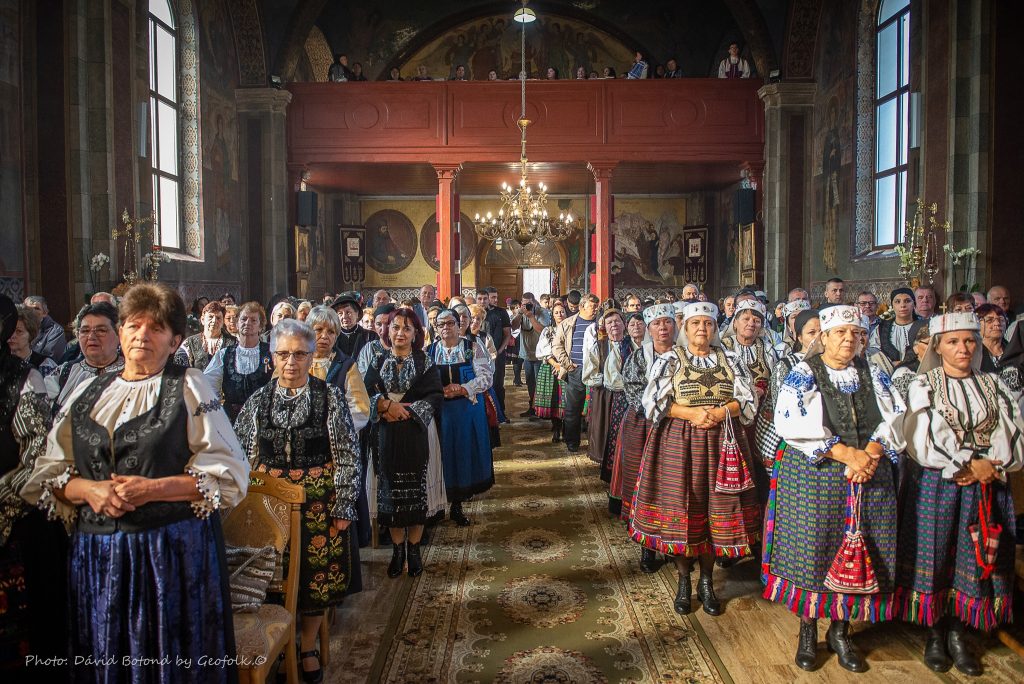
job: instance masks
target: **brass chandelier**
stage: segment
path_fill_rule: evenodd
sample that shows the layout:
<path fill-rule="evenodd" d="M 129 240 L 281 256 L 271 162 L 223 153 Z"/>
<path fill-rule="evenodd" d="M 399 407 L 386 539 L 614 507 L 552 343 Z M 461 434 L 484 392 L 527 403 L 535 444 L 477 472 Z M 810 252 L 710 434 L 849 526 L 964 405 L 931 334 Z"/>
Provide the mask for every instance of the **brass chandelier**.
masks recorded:
<path fill-rule="evenodd" d="M 548 213 L 548 188 L 543 182 L 538 183 L 535 190 L 528 180 L 528 160 L 526 150 L 526 134 L 528 126 L 532 123 L 526 116 L 526 88 L 525 25 L 536 20 L 536 14 L 526 6 L 528 0 L 522 0 L 522 7 L 514 14 L 514 20 L 522 24 L 521 41 L 521 70 L 519 76 L 521 87 L 521 115 L 517 122 L 521 135 L 520 179 L 517 186 L 503 182 L 500 191 L 500 207 L 496 215 L 489 211 L 484 215 L 476 214 L 474 218 L 475 230 L 482 238 L 493 241 L 513 240 L 524 246 L 532 242 L 544 243 L 551 239 L 557 241 L 567 239 L 578 228 L 578 221 L 568 212 L 560 212 L 557 218 Z"/>

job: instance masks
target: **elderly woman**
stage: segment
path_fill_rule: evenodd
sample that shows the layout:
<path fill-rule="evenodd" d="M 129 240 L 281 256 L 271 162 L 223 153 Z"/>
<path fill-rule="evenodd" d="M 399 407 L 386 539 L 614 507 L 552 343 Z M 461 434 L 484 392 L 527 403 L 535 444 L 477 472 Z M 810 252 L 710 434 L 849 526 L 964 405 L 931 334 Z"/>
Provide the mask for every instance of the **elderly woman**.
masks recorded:
<path fill-rule="evenodd" d="M 755 447 L 761 463 L 770 472 L 775 460 L 784 452 L 785 446 L 774 426 L 774 409 L 779 389 L 791 370 L 804 359 L 806 352 L 817 338 L 821 330 L 818 310 L 804 307 L 794 316 L 795 320 L 791 327 L 793 331 L 792 352 L 783 357 L 774 368 L 766 394 L 759 406 L 755 434 Z M 789 304 L 806 304 L 805 300 L 797 300 Z"/>
<path fill-rule="evenodd" d="M 370 445 L 374 471 L 377 475 L 376 507 L 379 524 L 389 529 L 394 548 L 387 575 L 394 578 L 401 575 L 407 554 L 409 576 L 418 576 L 424 571 L 419 546 L 428 514 L 428 469 L 431 439 L 437 440 L 435 420 L 441 410 L 444 395 L 439 372 L 433 361 L 423 350 L 424 331 L 415 312 L 411 308 L 401 307 L 389 314 L 388 330 L 390 345 L 367 370 L 365 377 L 371 403 L 371 426 Z"/>
<path fill-rule="evenodd" d="M 360 471 L 359 445 L 353 418 L 342 389 L 310 374 L 316 343 L 314 331 L 302 321 L 284 319 L 272 330 L 270 343 L 279 375 L 249 397 L 235 423 L 241 444 L 255 471 L 302 486 L 307 494 L 302 509 L 299 599 L 302 667 L 306 681 L 318 681 L 323 677 L 319 651 L 315 647 L 324 610 L 343 601 L 353 572 L 349 524 L 357 518 Z"/>
<path fill-rule="evenodd" d="M 120 305 L 120 343 L 125 356 L 125 368 L 80 385 L 68 398 L 49 435 L 45 455 L 40 457 L 21 495 L 73 527 L 69 585 L 71 656 L 100 660 L 76 668 L 75 679 L 114 681 L 186 678 L 195 682 L 229 681 L 236 673 L 221 662 L 204 664 L 203 656 L 234 654 L 231 610 L 218 509 L 235 506 L 246 493 L 250 468 L 219 402 L 200 372 L 168 362 L 186 334 L 186 309 L 179 295 L 167 285 L 143 282 L 129 289 Z M 186 676 L 174 663 L 189 658 L 194 665 Z"/>
<path fill-rule="evenodd" d="M 53 360 L 33 350 L 31 344 L 39 332 L 40 320 L 36 311 L 19 303 L 16 307 L 16 326 L 6 341 L 10 354 L 24 361 L 44 375 L 48 375 L 56 369 L 57 365 Z"/>
<path fill-rule="evenodd" d="M 118 336 L 118 312 L 114 306 L 105 302 L 83 306 L 76 319 L 76 337 L 83 354 L 83 359 L 63 363 L 45 379 L 47 393 L 53 404 L 53 413 L 59 411 L 75 388 L 80 384 L 109 373 L 118 373 L 124 368 L 124 359 L 120 352 Z"/>
<path fill-rule="evenodd" d="M 352 359 L 357 359 L 363 347 L 378 336 L 372 329 L 366 329 L 360 325 L 361 309 L 355 293 L 345 293 L 340 295 L 329 305 L 337 313 L 340 323 L 337 333 L 336 349 Z"/>
<path fill-rule="evenodd" d="M 213 356 L 222 348 L 233 344 L 237 341 L 224 330 L 224 306 L 218 301 L 209 302 L 204 308 L 200 320 L 203 329 L 201 333 L 186 338 L 176 355 L 175 362 L 183 366 L 194 368 L 203 371 L 210 362 Z"/>
<path fill-rule="evenodd" d="M 284 319 L 296 319 L 297 315 L 296 308 L 288 300 L 277 302 L 271 309 L 270 320 L 270 327 L 271 329 Z M 262 333 L 261 338 L 264 342 L 269 342 L 270 336 L 270 328 Z"/>
<path fill-rule="evenodd" d="M 378 306 L 374 311 L 374 328 L 377 338 L 369 341 L 360 351 L 356 363 L 357 367 L 365 382 L 365 376 L 368 369 L 385 351 L 390 344 L 388 334 L 388 322 L 391 314 L 396 308 L 395 304 L 388 303 Z"/>
<path fill-rule="evenodd" d="M 273 374 L 273 360 L 269 343 L 260 340 L 260 333 L 266 325 L 266 317 L 263 308 L 257 301 L 245 302 L 239 309 L 238 326 L 238 343 L 221 349 L 211 359 L 204 372 L 216 395 L 221 397 L 225 412 L 233 423 L 247 400 L 255 391 L 269 382 Z"/>
<path fill-rule="evenodd" d="M 811 309 L 811 304 L 806 300 L 798 299 L 791 302 L 788 302 L 783 305 L 781 315 L 784 327 L 782 331 L 782 339 L 789 351 L 793 351 L 798 335 L 795 329 L 795 325 L 798 315 L 802 312 Z"/>
<path fill-rule="evenodd" d="M 488 333 L 485 325 L 487 312 L 484 306 L 477 304 L 468 306 L 471 314 L 469 328 L 464 334 L 469 340 L 481 343 L 487 351 L 492 363 L 492 373 L 497 355 L 494 341 Z M 488 389 L 484 398 L 489 428 L 490 441 L 492 449 L 501 446 L 499 425 L 505 422 L 506 418 L 492 383 Z"/>
<path fill-rule="evenodd" d="M 910 345 L 903 359 L 897 366 L 891 377 L 892 383 L 906 403 L 908 397 L 909 387 L 914 378 L 919 372 L 921 360 L 923 359 L 931 338 L 929 330 L 929 320 L 917 320 L 912 324 L 909 334 Z"/>
<path fill-rule="evenodd" d="M 746 484 L 724 482 L 719 463 L 733 417 L 747 423 L 754 421 L 756 402 L 742 361 L 718 345 L 716 305 L 699 301 L 685 306 L 683 319 L 686 347 L 676 347 L 654 358 L 642 403 L 652 426 L 642 456 L 628 527 L 631 537 L 646 548 L 672 556 L 679 574 L 678 590 L 673 606 L 680 615 L 689 613 L 691 600 L 690 574 L 694 560 L 699 558 L 700 572 L 697 594 L 707 615 L 718 616 L 724 611 L 714 592 L 712 577 L 715 557 L 739 558 L 749 555 L 760 538 L 761 511 L 748 476 Z M 752 458 L 743 430 L 734 430 L 740 471 L 751 468 Z"/>
<path fill-rule="evenodd" d="M 809 672 L 817 668 L 817 617 L 831 618 L 826 641 L 843 668 L 853 672 L 866 672 L 868 665 L 849 638 L 849 619 L 879 621 L 892 619 L 896 544 L 896 491 L 893 468 L 881 461 L 896 460 L 905 443 L 902 431 L 903 401 L 891 388 L 890 379 L 860 357 L 865 321 L 855 306 L 839 305 L 822 310 L 819 316 L 822 331 L 817 342 L 785 378 L 779 390 L 774 413 L 774 427 L 787 445 L 784 455 L 775 462 L 763 546 L 762 580 L 766 586 L 763 597 L 784 604 L 801 618 L 795 663 Z M 870 557 L 854 569 L 863 571 L 859 582 L 842 573 L 843 562 L 833 563 L 848 533 L 862 534 Z"/>
<path fill-rule="evenodd" d="M 19 497 L 18 492 L 32 472 L 37 459 L 45 450 L 47 431 L 50 425 L 50 408 L 41 373 L 10 353 L 5 340 L 10 337 L 19 321 L 14 302 L 0 294 L 0 586 L 5 587 L 6 600 L 0 601 L 0 671 L 18 673 L 25 665 L 24 653 L 47 657 L 67 657 L 67 536 L 61 524 L 46 521 L 46 516 Z M 60 668 L 53 676 L 66 678 L 66 669 Z"/>
<path fill-rule="evenodd" d="M 435 322 L 439 337 L 427 350 L 427 355 L 432 359 L 440 374 L 444 398 L 440 420 L 440 438 L 445 488 L 451 505 L 450 518 L 460 526 L 468 526 L 470 521 L 463 512 L 462 503 L 470 497 L 490 489 L 494 482 L 493 461 L 485 405 L 485 395 L 492 382 L 492 366 L 488 354 L 479 341 L 474 342 L 460 336 L 459 317 L 453 310 L 445 309 L 438 314 Z"/>
<path fill-rule="evenodd" d="M 759 399 L 764 396 L 767 391 L 772 372 L 781 355 L 772 342 L 765 326 L 766 316 L 765 306 L 755 299 L 744 299 L 737 304 L 730 329 L 724 333 L 721 341 L 724 348 L 736 354 L 746 367 Z"/>
<path fill-rule="evenodd" d="M 642 315 L 648 337 L 635 353 L 630 354 L 622 365 L 623 391 L 627 406 L 618 434 L 609 490 L 612 498 L 619 498 L 621 507 L 620 518 L 628 523 L 630 517 L 639 468 L 650 427 L 643 405 L 642 398 L 647 385 L 647 371 L 651 366 L 655 356 L 672 351 L 676 334 L 674 307 L 670 304 L 660 304 L 646 308 Z M 640 569 L 646 573 L 656 572 L 660 566 L 655 550 L 642 546 L 641 550 Z"/>
<path fill-rule="evenodd" d="M 567 315 L 566 306 L 557 298 L 551 308 L 553 323 L 542 330 L 536 348 L 536 357 L 541 363 L 537 373 L 537 384 L 535 392 L 535 412 L 539 418 L 551 420 L 553 429 L 552 442 L 556 443 L 561 441 L 563 412 L 564 375 L 557 359 L 552 352 L 552 340 L 557 333 L 558 327 Z"/>
<path fill-rule="evenodd" d="M 998 376 L 980 371 L 979 322 L 973 313 L 951 313 L 930 319 L 931 340 L 920 363 L 920 373 L 910 383 L 904 427 L 909 460 L 902 492 L 899 539 L 896 569 L 897 604 L 904 620 L 931 627 L 923 660 L 933 671 L 946 672 L 953 664 L 962 674 L 981 676 L 983 668 L 966 644 L 965 625 L 986 631 L 1011 620 L 1014 573 L 1015 533 L 1014 506 L 1005 473 L 1020 470 L 1024 462 L 1024 425 L 1016 399 Z M 994 558 L 977 557 L 974 544 L 995 546 Z M 979 541 L 971 539 L 974 525 L 982 527 Z M 994 531 L 988 523 L 1003 526 Z"/>
<path fill-rule="evenodd" d="M 1006 352 L 1008 347 L 1005 337 L 1007 326 L 1005 314 L 1001 308 L 994 304 L 985 304 L 977 308 L 976 313 L 980 323 L 981 351 L 981 364 L 980 369 L 984 372 L 997 373 L 1009 389 L 1019 396 L 1024 386 L 1022 381 L 1020 368 L 1008 358 Z"/>
<path fill-rule="evenodd" d="M 607 483 L 611 483 L 613 452 L 608 448 L 610 443 L 614 444 L 618 426 L 626 411 L 626 403 L 623 391 L 622 367 L 624 362 L 637 347 L 625 334 L 625 324 L 620 312 L 613 308 L 605 311 L 601 318 L 606 333 L 585 350 L 582 376 L 584 384 L 590 387 L 591 393 L 588 418 L 588 456 L 595 462 L 601 464 L 601 479 Z M 620 500 L 616 499 L 613 512 L 618 513 Z"/>
<path fill-rule="evenodd" d="M 301 300 L 298 304 L 295 311 L 295 319 L 301 322 L 305 322 L 309 313 L 313 307 L 312 302 L 305 300 Z"/>

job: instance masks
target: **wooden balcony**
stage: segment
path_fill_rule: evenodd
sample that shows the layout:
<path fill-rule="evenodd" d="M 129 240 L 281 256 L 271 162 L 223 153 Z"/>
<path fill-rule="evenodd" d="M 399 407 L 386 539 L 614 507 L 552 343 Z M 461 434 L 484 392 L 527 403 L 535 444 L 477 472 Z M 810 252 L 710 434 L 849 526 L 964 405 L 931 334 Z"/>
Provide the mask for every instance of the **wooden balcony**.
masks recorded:
<path fill-rule="evenodd" d="M 762 82 L 753 80 L 681 79 L 673 80 L 647 80 L 527 81 L 527 117 L 533 121 L 528 131 L 530 162 L 626 161 L 635 162 L 762 162 L 764 151 L 764 108 L 756 93 Z M 289 86 L 293 98 L 287 110 L 289 167 L 333 163 L 429 163 L 506 162 L 519 157 L 520 82 L 496 82 L 401 82 L 297 83 Z"/>

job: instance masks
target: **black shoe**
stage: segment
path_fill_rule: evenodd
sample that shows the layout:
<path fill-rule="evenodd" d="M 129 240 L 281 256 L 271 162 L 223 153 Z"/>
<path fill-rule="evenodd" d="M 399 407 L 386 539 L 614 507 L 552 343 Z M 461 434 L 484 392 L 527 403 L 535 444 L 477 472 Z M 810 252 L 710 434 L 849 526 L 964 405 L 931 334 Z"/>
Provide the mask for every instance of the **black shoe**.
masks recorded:
<path fill-rule="evenodd" d="M 410 577 L 417 577 L 422 574 L 423 568 L 422 559 L 420 553 L 420 543 L 414 544 L 408 541 L 408 573 Z"/>
<path fill-rule="evenodd" d="M 450 515 L 450 519 L 459 526 L 462 527 L 470 526 L 471 522 L 465 515 L 463 511 L 461 502 L 453 502 L 451 506 Z"/>
<path fill-rule="evenodd" d="M 818 668 L 817 661 L 817 624 L 816 620 L 807 621 L 801 620 L 798 644 L 795 658 L 795 662 L 797 666 L 806 671 L 814 671 Z"/>
<path fill-rule="evenodd" d="M 552 443 L 557 443 L 561 442 L 561 436 L 560 432 L 556 430 L 556 431 L 553 432 L 552 437 Z"/>
<path fill-rule="evenodd" d="M 969 676 L 979 676 L 984 672 L 980 663 L 970 652 L 966 637 L 966 632 L 962 622 L 956 619 L 948 634 L 947 641 L 948 652 L 957 670 Z"/>
<path fill-rule="evenodd" d="M 703 575 L 698 579 L 697 590 L 698 599 L 702 602 L 703 610 L 708 614 L 712 616 L 719 616 L 724 612 L 720 601 L 714 594 L 712 577 Z"/>
<path fill-rule="evenodd" d="M 320 684 L 323 680 L 323 669 L 320 665 L 316 670 L 310 671 L 302 669 L 300 664 L 300 668 L 303 681 L 309 684 Z M 308 657 L 315 657 L 319 661 L 320 657 L 320 653 L 318 649 L 299 653 L 300 661 Z"/>
<path fill-rule="evenodd" d="M 567 444 L 566 445 L 568 453 L 578 453 L 580 449 L 579 445 Z"/>
<path fill-rule="evenodd" d="M 657 554 L 655 551 L 648 548 L 642 548 L 641 552 L 640 567 L 641 571 L 645 573 L 650 574 L 657 572 L 661 564 L 658 559 Z"/>
<path fill-rule="evenodd" d="M 516 387 L 522 387 L 523 385 L 523 383 L 518 381 L 514 381 L 513 384 Z"/>
<path fill-rule="evenodd" d="M 393 555 L 388 567 L 387 573 L 390 578 L 396 578 L 402 574 L 406 559 L 406 547 L 405 542 L 397 543 L 393 543 Z"/>
<path fill-rule="evenodd" d="M 932 671 L 943 673 L 948 671 L 952 667 L 952 662 L 947 649 L 947 631 L 937 625 L 930 630 L 929 636 L 924 651 L 924 662 Z"/>
<path fill-rule="evenodd" d="M 526 411 L 518 415 L 521 417 L 526 418 L 536 416 L 535 410 L 531 408 Z"/>
<path fill-rule="evenodd" d="M 716 558 L 715 564 L 719 567 L 725 569 L 733 566 L 738 563 L 740 559 L 737 557 L 723 557 Z"/>
<path fill-rule="evenodd" d="M 691 580 L 689 571 L 684 571 L 679 574 L 677 593 L 673 603 L 674 611 L 681 615 L 686 615 L 690 613 L 691 609 Z"/>
<path fill-rule="evenodd" d="M 849 621 L 832 620 L 827 633 L 826 645 L 829 651 L 836 653 L 839 665 L 850 672 L 861 673 L 868 671 L 869 667 L 866 661 L 853 644 L 849 636 Z"/>

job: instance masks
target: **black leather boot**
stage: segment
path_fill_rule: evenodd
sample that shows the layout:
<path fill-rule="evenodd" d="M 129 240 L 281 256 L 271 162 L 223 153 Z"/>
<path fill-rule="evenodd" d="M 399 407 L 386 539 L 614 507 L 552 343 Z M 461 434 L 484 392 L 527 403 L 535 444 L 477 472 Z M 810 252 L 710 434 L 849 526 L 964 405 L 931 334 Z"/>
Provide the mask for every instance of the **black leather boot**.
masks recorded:
<path fill-rule="evenodd" d="M 719 616 L 724 612 L 720 601 L 715 595 L 713 585 L 713 581 L 711 576 L 702 574 L 698 580 L 697 589 L 697 593 L 698 599 L 702 602 L 703 610 L 708 614 L 714 616 Z"/>
<path fill-rule="evenodd" d="M 401 575 L 405 564 L 406 556 L 406 547 L 405 542 L 397 543 L 393 542 L 393 555 L 388 567 L 387 573 L 390 578 L 395 578 Z"/>
<path fill-rule="evenodd" d="M 689 570 L 679 572 L 678 587 L 677 594 L 673 602 L 674 610 L 681 615 L 688 615 L 691 609 L 691 583 Z"/>
<path fill-rule="evenodd" d="M 949 654 L 957 670 L 969 676 L 979 676 L 983 673 L 983 669 L 977 658 L 971 654 L 967 643 L 965 626 L 961 621 L 952 617 L 947 639 L 947 645 Z"/>
<path fill-rule="evenodd" d="M 450 518 L 451 520 L 461 527 L 469 526 L 471 522 L 465 515 L 462 508 L 462 501 L 456 501 L 451 503 Z"/>
<path fill-rule="evenodd" d="M 414 544 L 408 541 L 408 573 L 410 577 L 417 577 L 422 574 L 423 568 L 422 559 L 420 553 L 420 544 Z"/>
<path fill-rule="evenodd" d="M 817 669 L 817 624 L 816 620 L 806 621 L 801 619 L 800 626 L 798 645 L 795 658 L 795 662 L 797 666 L 806 671 L 813 671 Z"/>
<path fill-rule="evenodd" d="M 639 565 L 642 572 L 649 574 L 657 572 L 661 564 L 658 560 L 657 554 L 655 551 L 648 548 L 642 548 L 640 561 Z"/>
<path fill-rule="evenodd" d="M 952 664 L 947 647 L 947 630 L 945 619 L 941 619 L 929 631 L 929 636 L 924 651 L 924 663 L 932 670 L 936 672 L 946 672 L 951 668 Z"/>
<path fill-rule="evenodd" d="M 853 644 L 849 636 L 849 621 L 832 620 L 828 630 L 826 643 L 829 651 L 836 653 L 838 661 L 841 667 L 855 673 L 860 673 L 868 671 L 869 667 L 866 661 Z"/>
<path fill-rule="evenodd" d="M 557 443 L 561 442 L 562 438 L 562 421 L 559 419 L 553 419 L 553 430 L 552 443 Z"/>

